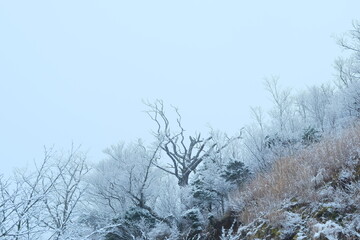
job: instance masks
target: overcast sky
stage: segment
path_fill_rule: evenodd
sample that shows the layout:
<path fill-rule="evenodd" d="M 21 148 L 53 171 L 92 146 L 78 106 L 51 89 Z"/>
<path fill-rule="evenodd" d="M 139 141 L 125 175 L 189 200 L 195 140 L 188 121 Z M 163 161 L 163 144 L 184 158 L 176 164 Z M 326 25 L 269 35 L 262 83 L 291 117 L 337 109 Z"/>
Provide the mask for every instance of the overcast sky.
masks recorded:
<path fill-rule="evenodd" d="M 89 0 L 35 1 L 23 1 L 9 0 L 0 2 L 0 174 L 25 165 L 35 159 L 41 159 L 44 145 L 67 149 L 72 143 L 82 144 L 84 150 L 89 150 L 89 160 L 101 159 L 103 149 L 120 141 L 131 141 L 141 137 L 150 142 L 150 131 L 154 125 L 143 111 L 142 99 L 163 99 L 165 103 L 178 106 L 183 116 L 185 126 L 189 132 L 206 129 L 208 125 L 232 134 L 249 121 L 249 106 L 262 106 L 266 109 L 270 104 L 263 86 L 264 77 L 280 76 L 281 84 L 296 89 L 303 89 L 307 86 L 332 81 L 334 72 L 333 61 L 341 52 L 332 36 L 350 30 L 352 20 L 359 18 L 360 0 L 337 1 L 333 0 L 304 1 L 212 1 L 208 0 L 156 1 L 93 1 Z"/>

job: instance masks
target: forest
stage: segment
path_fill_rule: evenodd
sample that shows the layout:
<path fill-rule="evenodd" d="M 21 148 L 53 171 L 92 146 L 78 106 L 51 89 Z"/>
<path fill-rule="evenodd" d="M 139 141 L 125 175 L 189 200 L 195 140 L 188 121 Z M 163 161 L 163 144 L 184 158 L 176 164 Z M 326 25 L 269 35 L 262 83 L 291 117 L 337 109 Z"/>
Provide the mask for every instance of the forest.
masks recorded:
<path fill-rule="evenodd" d="M 86 153 L 76 143 L 67 151 L 60 151 L 53 148 L 44 148 L 43 159 L 31 170 L 18 169 L 9 177 L 0 174 L 0 239 L 6 240 L 45 239 L 53 240 L 76 239 L 128 240 L 132 239 L 185 240 L 219 239 L 223 240 L 256 239 L 360 239 L 360 58 L 360 22 L 354 22 L 352 30 L 337 39 L 337 43 L 344 51 L 344 55 L 335 60 L 334 67 L 335 79 L 319 86 L 312 86 L 300 92 L 284 87 L 277 76 L 266 78 L 264 86 L 273 104 L 270 112 L 265 112 L 259 107 L 251 108 L 253 123 L 246 126 L 239 126 L 239 131 L 230 135 L 213 128 L 206 132 L 189 133 L 183 123 L 181 110 L 161 100 L 144 101 L 144 117 L 153 123 L 153 142 L 146 146 L 139 135 L 139 141 L 115 143 L 104 150 L 104 159 L 94 164 L 88 163 Z"/>

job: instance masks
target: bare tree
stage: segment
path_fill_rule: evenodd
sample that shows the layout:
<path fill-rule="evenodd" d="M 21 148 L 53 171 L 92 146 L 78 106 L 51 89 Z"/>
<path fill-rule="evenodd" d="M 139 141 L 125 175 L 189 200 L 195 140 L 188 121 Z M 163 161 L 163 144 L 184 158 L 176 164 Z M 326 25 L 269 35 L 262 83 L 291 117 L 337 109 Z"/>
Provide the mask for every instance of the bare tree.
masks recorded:
<path fill-rule="evenodd" d="M 337 42 L 339 46 L 351 54 L 346 58 L 338 58 L 335 62 L 335 68 L 338 72 L 337 85 L 340 88 L 347 87 L 351 84 L 360 80 L 360 22 L 354 20 L 353 25 L 353 30 L 351 30 L 346 34 L 339 38 L 338 38 Z"/>
<path fill-rule="evenodd" d="M 60 239 L 61 234 L 66 230 L 68 224 L 75 219 L 74 211 L 75 207 L 79 202 L 85 189 L 80 187 L 82 183 L 82 178 L 87 171 L 85 163 L 85 157 L 78 158 L 79 154 L 78 149 L 72 149 L 68 158 L 58 157 L 52 149 L 45 149 L 44 154 L 44 158 L 40 165 L 35 164 L 35 170 L 30 172 L 23 170 L 17 170 L 14 176 L 8 179 L 0 178 L 0 239 L 22 240 L 41 239 L 45 237 L 51 239 Z M 52 231 L 55 233 L 49 238 L 48 234 Z"/>
<path fill-rule="evenodd" d="M 359 80 L 360 78 L 360 72 L 359 68 L 358 63 L 355 59 L 351 57 L 346 59 L 340 57 L 336 59 L 335 64 L 335 70 L 337 71 L 338 77 L 337 75 L 337 80 L 335 83 L 337 87 L 341 89 L 345 87 L 345 88 L 349 87 L 349 85 Z"/>
<path fill-rule="evenodd" d="M 93 189 L 91 194 L 95 197 L 95 201 L 101 202 L 109 211 L 110 208 L 114 217 L 119 217 L 132 207 L 137 207 L 147 211 L 152 216 L 159 221 L 171 224 L 168 220 L 160 216 L 155 212 L 153 207 L 157 197 L 154 191 L 156 178 L 162 178 L 153 170 L 157 170 L 153 164 L 158 157 L 158 147 L 151 151 L 140 142 L 126 146 L 125 143 L 114 145 L 104 151 L 109 158 L 96 166 L 96 171 L 90 179 Z"/>
<path fill-rule="evenodd" d="M 6 239 L 6 237 L 12 236 L 13 231 L 16 227 L 16 221 L 12 221 L 12 216 L 16 214 L 15 213 L 14 203 L 18 196 L 18 185 L 11 187 L 11 184 L 10 179 L 4 179 L 4 176 L 1 175 L 0 178 L 0 237 Z M 15 206 L 17 205 L 21 205 L 19 204 L 15 204 Z"/>
<path fill-rule="evenodd" d="M 279 85 L 278 82 L 279 78 L 278 77 L 274 77 L 270 80 L 271 79 L 266 79 L 264 84 L 266 89 L 270 94 L 273 102 L 274 104 L 274 108 L 272 112 L 270 112 L 270 113 L 273 118 L 277 123 L 279 128 L 279 130 L 281 133 L 286 130 L 286 123 L 287 123 L 291 122 L 289 118 L 290 114 L 290 110 L 292 103 L 291 94 L 291 90 L 289 89 L 282 89 L 284 90 L 279 89 Z"/>
<path fill-rule="evenodd" d="M 178 186 L 188 186 L 190 174 L 195 171 L 199 164 L 210 156 L 212 153 L 221 151 L 228 146 L 230 142 L 241 137 L 241 135 L 227 139 L 227 141 L 222 145 L 214 141 L 213 136 L 211 135 L 205 138 L 199 133 L 194 136 L 188 136 L 188 140 L 186 137 L 185 130 L 182 125 L 182 120 L 178 108 L 174 107 L 173 108 L 176 114 L 176 131 L 171 131 L 170 121 L 165 113 L 163 101 L 158 100 L 153 103 L 146 102 L 145 105 L 147 105 L 149 109 L 147 112 L 149 116 L 157 125 L 157 129 L 154 133 L 160 149 L 164 151 L 171 161 L 165 166 L 159 163 L 159 161 L 154 162 L 154 165 L 165 172 L 175 176 L 178 180 Z"/>
<path fill-rule="evenodd" d="M 299 120 L 306 126 L 310 120 L 309 118 L 308 107 L 307 102 L 308 104 L 308 93 L 305 91 L 301 91 L 303 92 L 298 93 L 296 97 L 295 98 L 294 107 L 295 105 L 295 113 L 299 116 Z"/>
<path fill-rule="evenodd" d="M 58 155 L 53 161 L 50 169 L 43 176 L 44 182 L 55 182 L 49 194 L 45 194 L 46 190 L 46 184 L 42 189 L 44 196 L 43 203 L 47 213 L 42 217 L 41 222 L 44 226 L 53 232 L 52 239 L 56 240 L 60 239 L 68 229 L 77 208 L 83 199 L 84 193 L 87 187 L 83 180 L 90 170 L 86 163 L 86 155 L 80 152 L 79 149 L 72 146 L 68 154 L 64 155 L 65 154 Z"/>
<path fill-rule="evenodd" d="M 42 201 L 47 194 L 49 194 L 59 176 L 55 176 L 51 181 L 45 181 L 44 179 L 45 173 L 49 170 L 51 157 L 54 151 L 45 149 L 44 158 L 42 162 L 38 167 L 36 164 L 36 171 L 28 174 L 24 171 L 17 171 L 14 178 L 10 179 L 7 181 L 1 180 L 0 189 L 1 193 L 0 210 L 1 213 L 0 218 L 0 239 L 35 239 L 46 230 L 39 226 L 38 215 Z"/>
<path fill-rule="evenodd" d="M 263 168 L 267 165 L 267 161 L 266 156 L 270 154 L 266 154 L 265 138 L 266 136 L 265 131 L 268 129 L 264 121 L 264 115 L 262 109 L 259 107 L 251 107 L 251 116 L 254 120 L 254 124 L 244 127 L 244 137 L 242 142 L 241 142 L 244 147 L 242 147 L 243 151 L 244 151 L 243 155 L 246 155 L 249 163 L 256 165 L 256 168 Z"/>

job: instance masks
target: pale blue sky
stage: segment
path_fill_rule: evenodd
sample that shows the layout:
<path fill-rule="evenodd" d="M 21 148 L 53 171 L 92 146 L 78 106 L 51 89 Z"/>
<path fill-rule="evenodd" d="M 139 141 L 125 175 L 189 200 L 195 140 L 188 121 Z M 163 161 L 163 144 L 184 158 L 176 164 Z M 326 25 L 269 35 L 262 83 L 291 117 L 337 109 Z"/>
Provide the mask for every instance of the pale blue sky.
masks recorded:
<path fill-rule="evenodd" d="M 282 84 L 296 89 L 332 80 L 334 72 L 332 66 L 334 60 L 341 52 L 331 36 L 351 29 L 351 21 L 359 17 L 360 0 L 344 1 L 211 1 L 207 0 L 195 1 L 63 1 L 23 1 L 9 0 L 0 2 L 0 152 L 1 172 L 7 172 L 14 167 L 25 166 L 26 162 L 41 158 L 43 145 L 67 149 L 72 141 L 89 150 L 89 159 L 94 160 L 101 158 L 103 149 L 122 140 L 131 141 L 139 137 L 149 139 L 152 123 L 143 112 L 142 99 L 163 99 L 166 103 L 178 106 L 183 114 L 185 127 L 191 132 L 197 129 L 205 130 L 208 125 L 232 134 L 249 121 L 249 106 L 261 105 L 266 108 L 270 104 L 262 85 L 265 76 L 279 75 Z"/>

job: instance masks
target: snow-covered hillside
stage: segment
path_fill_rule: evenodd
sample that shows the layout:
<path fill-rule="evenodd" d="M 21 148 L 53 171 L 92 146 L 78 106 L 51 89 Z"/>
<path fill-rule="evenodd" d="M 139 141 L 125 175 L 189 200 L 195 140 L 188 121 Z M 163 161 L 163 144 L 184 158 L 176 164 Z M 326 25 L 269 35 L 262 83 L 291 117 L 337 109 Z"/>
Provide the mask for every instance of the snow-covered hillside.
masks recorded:
<path fill-rule="evenodd" d="M 280 159 L 275 163 L 272 171 L 259 176 L 236 194 L 233 198 L 235 205 L 239 200 L 239 207 L 243 208 L 237 213 L 243 224 L 239 228 L 224 234 L 222 239 L 316 239 L 320 240 L 351 239 L 360 239 L 360 126 L 355 126 L 345 130 L 341 134 L 328 138 L 292 157 Z"/>

